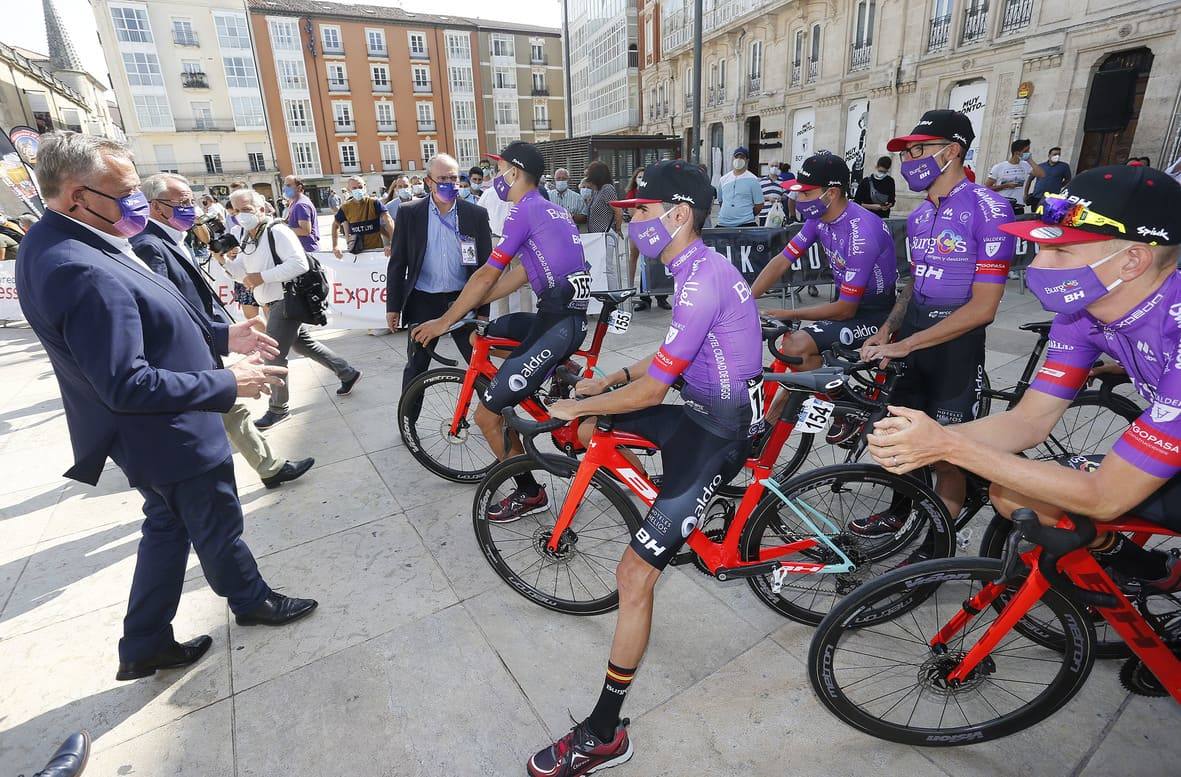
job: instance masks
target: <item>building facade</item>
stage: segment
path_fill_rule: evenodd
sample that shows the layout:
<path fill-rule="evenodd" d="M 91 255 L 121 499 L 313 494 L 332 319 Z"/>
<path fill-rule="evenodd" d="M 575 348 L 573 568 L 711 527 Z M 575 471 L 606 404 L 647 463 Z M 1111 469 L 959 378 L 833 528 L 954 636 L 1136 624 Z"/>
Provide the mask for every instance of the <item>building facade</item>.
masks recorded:
<path fill-rule="evenodd" d="M 641 124 L 641 112 L 637 2 L 643 0 L 563 0 L 563 25 L 568 41 L 572 126 L 572 136 L 638 132 Z"/>
<path fill-rule="evenodd" d="M 751 169 L 765 171 L 769 162 L 799 162 L 821 148 L 844 154 L 855 170 L 870 169 L 890 137 L 910 130 L 924 110 L 946 106 L 967 112 L 978 134 L 969 161 L 980 172 L 1006 157 L 1012 138 L 1030 138 L 1037 158 L 1056 145 L 1076 170 L 1145 155 L 1163 166 L 1181 153 L 1181 6 L 1170 0 L 1091 0 L 1081 3 L 1053 0 L 905 0 L 895 3 L 861 0 L 838 4 L 792 0 L 704 0 L 701 158 L 715 176 L 724 172 L 736 145 L 751 148 Z M 643 132 L 678 133 L 691 145 L 693 0 L 641 0 L 641 40 L 653 45 L 643 49 Z M 908 207 L 918 200 L 903 194 L 899 203 Z"/>
<path fill-rule="evenodd" d="M 234 182 L 244 182 L 271 198 L 277 191 L 277 167 L 269 138 L 253 43 L 247 16 L 240 0 L 153 0 L 93 0 L 93 7 L 111 79 L 141 176 L 168 170 L 188 177 L 195 192 L 226 196 Z"/>
<path fill-rule="evenodd" d="M 557 30 L 409 13 L 397 8 L 320 3 L 313 6 L 297 0 L 248 0 L 266 102 L 280 168 L 304 177 L 317 200 L 323 200 L 329 187 L 340 188 L 349 176 L 362 175 L 371 191 L 383 188 L 396 176 L 423 170 L 426 160 L 439 151 L 455 155 L 464 170 L 516 139 L 535 141 L 566 137 L 560 37 Z"/>
<path fill-rule="evenodd" d="M 49 69 L 47 56 L 0 44 L 0 127 L 6 132 L 15 126 L 28 126 L 39 131 L 66 130 L 120 139 L 122 134 L 112 115 L 112 110 L 95 85 L 93 77 L 83 73 L 81 85 L 89 97 Z"/>

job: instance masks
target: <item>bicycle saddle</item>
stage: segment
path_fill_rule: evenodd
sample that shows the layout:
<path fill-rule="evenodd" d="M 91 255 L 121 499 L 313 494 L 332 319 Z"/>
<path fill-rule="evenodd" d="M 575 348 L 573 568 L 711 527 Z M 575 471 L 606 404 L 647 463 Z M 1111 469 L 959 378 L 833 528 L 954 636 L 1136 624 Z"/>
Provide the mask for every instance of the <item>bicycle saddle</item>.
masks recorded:
<path fill-rule="evenodd" d="M 764 372 L 762 379 L 779 383 L 790 389 L 805 391 L 813 393 L 821 393 L 835 389 L 843 385 L 846 379 L 845 371 L 839 368 L 826 367 L 806 372 L 792 372 L 778 373 Z"/>
<path fill-rule="evenodd" d="M 637 290 L 633 288 L 625 289 L 599 291 L 593 291 L 589 293 L 591 297 L 605 304 L 609 302 L 613 305 L 617 306 L 636 294 Z"/>
<path fill-rule="evenodd" d="M 1041 321 L 1039 322 L 1032 322 L 1019 325 L 1019 329 L 1023 331 L 1035 332 L 1040 335 L 1047 335 L 1052 325 L 1052 321 Z"/>

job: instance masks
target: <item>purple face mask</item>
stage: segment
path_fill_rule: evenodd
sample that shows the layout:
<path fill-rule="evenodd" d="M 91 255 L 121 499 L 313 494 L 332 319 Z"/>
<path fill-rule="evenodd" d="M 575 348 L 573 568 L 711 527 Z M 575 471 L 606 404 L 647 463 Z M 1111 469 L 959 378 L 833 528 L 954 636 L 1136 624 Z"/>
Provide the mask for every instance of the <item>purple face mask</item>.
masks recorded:
<path fill-rule="evenodd" d="M 932 155 L 915 160 L 904 160 L 900 167 L 901 174 L 912 191 L 919 192 L 925 191 L 931 187 L 934 182 L 950 163 L 950 160 L 941 167 Z"/>
<path fill-rule="evenodd" d="M 194 225 L 196 218 L 196 213 L 194 205 L 179 205 L 175 206 L 171 206 L 171 215 L 168 219 L 168 223 L 174 228 L 181 231 L 187 231 Z"/>
<path fill-rule="evenodd" d="M 797 200 L 796 204 L 796 212 L 805 220 L 819 219 L 824 216 L 827 211 L 829 204 L 824 202 L 822 196 L 810 201 Z"/>
<path fill-rule="evenodd" d="M 1121 284 L 1123 279 L 1118 279 L 1110 285 L 1105 285 L 1095 272 L 1095 268 L 1105 263 L 1126 249 L 1122 249 L 1084 267 L 1067 269 L 1054 269 L 1031 266 L 1026 269 L 1026 282 L 1030 290 L 1047 311 L 1059 313 L 1073 313 L 1079 311 L 1098 300 Z"/>
<path fill-rule="evenodd" d="M 493 179 L 493 187 L 498 197 L 504 201 L 508 201 L 509 193 L 511 186 L 507 181 L 502 173 Z"/>
<path fill-rule="evenodd" d="M 115 201 L 119 205 L 120 219 L 113 221 L 88 208 L 84 208 L 93 215 L 111 224 L 117 234 L 126 238 L 141 233 L 146 226 L 149 212 L 149 203 L 142 191 L 135 191 L 123 197 L 114 197 L 92 188 L 84 187 L 89 191 Z"/>
<path fill-rule="evenodd" d="M 628 225 L 628 237 L 637 248 L 641 255 L 651 258 L 659 258 L 664 249 L 669 245 L 684 225 L 679 226 L 673 233 L 669 233 L 663 222 L 665 213 L 656 218 L 644 221 L 637 221 L 633 219 Z"/>

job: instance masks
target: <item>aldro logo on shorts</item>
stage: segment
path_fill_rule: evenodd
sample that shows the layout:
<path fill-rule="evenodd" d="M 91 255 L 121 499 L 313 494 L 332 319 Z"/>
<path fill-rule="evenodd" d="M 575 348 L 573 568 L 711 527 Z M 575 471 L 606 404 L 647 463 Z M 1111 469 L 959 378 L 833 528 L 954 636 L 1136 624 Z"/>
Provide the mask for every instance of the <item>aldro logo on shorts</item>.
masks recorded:
<path fill-rule="evenodd" d="M 841 343 L 846 346 L 850 346 L 857 340 L 863 340 L 873 335 L 878 331 L 878 327 L 870 324 L 863 324 L 853 327 L 842 327 L 839 336 Z"/>
<path fill-rule="evenodd" d="M 509 377 L 508 382 L 509 388 L 516 393 L 525 390 L 528 385 L 527 378 L 533 374 L 553 356 L 551 349 L 543 349 L 542 351 L 532 356 L 522 367 L 519 373 L 515 373 Z"/>

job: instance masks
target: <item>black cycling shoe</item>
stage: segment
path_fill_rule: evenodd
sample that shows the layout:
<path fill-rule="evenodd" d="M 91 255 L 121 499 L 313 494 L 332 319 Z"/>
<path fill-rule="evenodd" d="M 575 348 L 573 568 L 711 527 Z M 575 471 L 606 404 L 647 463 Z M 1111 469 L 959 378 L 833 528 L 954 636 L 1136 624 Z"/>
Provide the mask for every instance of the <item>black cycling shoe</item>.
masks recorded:
<path fill-rule="evenodd" d="M 526 765 L 529 777 L 579 777 L 624 763 L 632 757 L 633 751 L 627 732 L 628 720 L 624 718 L 616 728 L 613 739 L 606 741 L 601 740 L 590 728 L 586 721 L 576 724 L 568 734 L 535 754 Z"/>
<path fill-rule="evenodd" d="M 888 511 L 861 518 L 857 518 L 851 521 L 847 525 L 848 530 L 855 535 L 863 537 L 879 537 L 895 533 L 904 526 L 909 516 L 909 512 L 899 514 Z"/>
<path fill-rule="evenodd" d="M 1149 595 L 1174 593 L 1181 589 L 1181 550 L 1173 548 L 1168 551 L 1152 551 L 1168 557 L 1165 563 L 1166 573 L 1163 577 L 1151 579 L 1133 576 L 1105 564 L 1101 558 L 1097 557 L 1104 569 L 1123 592 L 1131 596 L 1143 593 Z"/>

